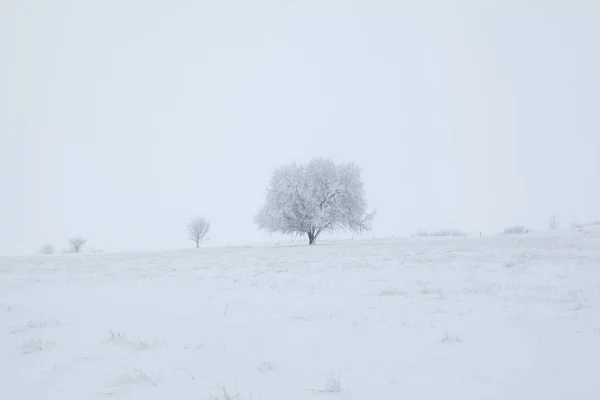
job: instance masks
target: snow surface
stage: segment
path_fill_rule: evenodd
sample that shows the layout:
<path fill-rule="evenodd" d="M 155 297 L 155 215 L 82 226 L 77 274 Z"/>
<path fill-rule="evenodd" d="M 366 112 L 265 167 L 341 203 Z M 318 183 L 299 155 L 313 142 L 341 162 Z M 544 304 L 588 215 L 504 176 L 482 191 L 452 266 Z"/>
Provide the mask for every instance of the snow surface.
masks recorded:
<path fill-rule="evenodd" d="M 231 399 L 278 400 L 335 398 L 344 399 L 599 399 L 600 385 L 600 230 L 589 229 L 493 238 L 415 238 L 267 248 L 217 248 L 149 254 L 119 254 L 63 255 L 0 259 L 0 399 L 226 399 L 224 389 Z"/>

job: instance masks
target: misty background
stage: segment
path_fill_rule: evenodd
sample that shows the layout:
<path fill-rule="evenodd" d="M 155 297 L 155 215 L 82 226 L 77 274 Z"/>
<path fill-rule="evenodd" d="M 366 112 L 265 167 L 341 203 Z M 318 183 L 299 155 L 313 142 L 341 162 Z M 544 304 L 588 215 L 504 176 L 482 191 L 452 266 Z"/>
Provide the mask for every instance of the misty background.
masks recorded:
<path fill-rule="evenodd" d="M 372 231 L 362 237 L 404 236 L 420 229 L 456 228 L 471 233 L 496 234 L 509 225 L 522 224 L 534 229 L 547 229 L 549 215 L 557 212 L 563 224 L 600 218 L 600 2 L 596 1 L 322 1 L 31 1 L 3 0 L 0 5 L 0 255 L 31 254 L 46 242 L 67 249 L 67 238 L 79 233 L 89 239 L 89 247 L 110 251 L 194 247 L 187 239 L 186 225 L 193 216 L 206 216 L 212 223 L 211 246 L 283 240 L 259 231 L 252 220 L 262 203 L 272 169 L 283 163 L 330 155 L 335 161 L 356 161 L 362 168 L 369 207 L 378 210 Z"/>

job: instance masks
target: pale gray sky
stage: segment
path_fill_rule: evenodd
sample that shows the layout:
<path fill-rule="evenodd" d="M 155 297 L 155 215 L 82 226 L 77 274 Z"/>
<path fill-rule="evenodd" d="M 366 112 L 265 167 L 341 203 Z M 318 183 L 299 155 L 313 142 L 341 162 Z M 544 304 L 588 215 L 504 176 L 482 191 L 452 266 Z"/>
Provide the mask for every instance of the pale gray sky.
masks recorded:
<path fill-rule="evenodd" d="M 370 206 L 378 210 L 372 236 L 404 235 L 420 229 L 452 228 L 493 233 L 512 223 L 545 229 L 550 212 L 557 212 L 563 221 L 600 219 L 600 4 L 597 0 L 383 1 L 160 1 L 2 0 L 0 10 L 0 254 L 29 254 L 47 242 L 66 248 L 66 238 L 79 233 L 89 238 L 91 247 L 106 250 L 188 248 L 185 225 L 191 216 L 206 215 L 213 222 L 213 244 L 250 243 L 269 238 L 255 228 L 252 218 L 262 202 L 271 170 L 282 162 L 305 161 L 314 156 L 330 156 L 339 161 L 353 160 L 361 164 Z"/>

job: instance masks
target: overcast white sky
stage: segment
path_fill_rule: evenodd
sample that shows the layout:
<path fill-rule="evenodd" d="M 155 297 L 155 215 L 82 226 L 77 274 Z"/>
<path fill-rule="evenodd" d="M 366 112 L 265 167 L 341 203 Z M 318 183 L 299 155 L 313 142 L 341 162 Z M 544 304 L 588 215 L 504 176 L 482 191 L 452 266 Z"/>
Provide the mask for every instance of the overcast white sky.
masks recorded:
<path fill-rule="evenodd" d="M 193 246 L 187 239 L 185 225 L 190 217 L 201 214 L 213 220 L 212 244 L 242 244 L 269 239 L 256 229 L 252 219 L 263 200 L 271 169 L 282 163 L 329 155 L 338 161 L 356 160 L 362 167 L 370 206 L 378 210 L 373 236 L 405 235 L 420 229 L 454 228 L 492 234 L 513 223 L 544 229 L 551 211 L 560 214 L 562 221 L 600 219 L 600 2 L 595 0 L 371 1 L 163 1 L 1 0 L 0 13 L 0 254 L 29 254 L 48 242 L 61 249 L 70 235 L 85 234 L 91 247 L 106 250 L 160 249 Z"/>

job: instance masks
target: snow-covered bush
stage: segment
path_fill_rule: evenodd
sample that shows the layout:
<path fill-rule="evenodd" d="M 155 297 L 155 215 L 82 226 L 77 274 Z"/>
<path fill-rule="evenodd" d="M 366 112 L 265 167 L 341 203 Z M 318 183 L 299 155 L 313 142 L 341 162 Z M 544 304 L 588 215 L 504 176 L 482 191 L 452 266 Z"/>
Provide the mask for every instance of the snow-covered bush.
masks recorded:
<path fill-rule="evenodd" d="M 446 229 L 444 230 L 440 230 L 432 233 L 431 236 L 444 237 L 466 237 L 467 235 L 466 233 L 459 231 L 451 229 Z"/>
<path fill-rule="evenodd" d="M 430 237 L 465 237 L 468 235 L 465 233 L 457 230 L 449 229 L 443 229 L 445 230 L 440 230 L 432 232 L 424 231 L 425 230 L 420 230 L 413 236 Z"/>
<path fill-rule="evenodd" d="M 47 244 L 43 246 L 42 246 L 39 251 L 40 254 L 54 254 L 55 250 L 53 246 L 51 244 Z"/>
<path fill-rule="evenodd" d="M 570 225 L 571 225 L 572 228 L 577 229 L 581 229 L 587 227 L 596 225 L 600 225 L 600 221 L 593 221 L 585 223 L 580 223 L 576 221 L 572 221 Z"/>
<path fill-rule="evenodd" d="M 532 232 L 531 231 L 531 230 L 526 228 L 523 226 L 518 225 L 516 226 L 509 227 L 504 229 L 503 234 L 506 235 L 525 234 Z"/>
<path fill-rule="evenodd" d="M 309 244 L 314 244 L 321 233 L 342 230 L 357 232 L 370 230 L 373 213 L 368 213 L 364 189 L 359 167 L 355 163 L 337 164 L 326 158 L 316 158 L 304 165 L 294 163 L 282 166 L 274 171 L 267 191 L 266 202 L 255 217 L 255 221 L 260 228 L 270 232 L 279 232 L 285 234 L 308 235 Z"/>

